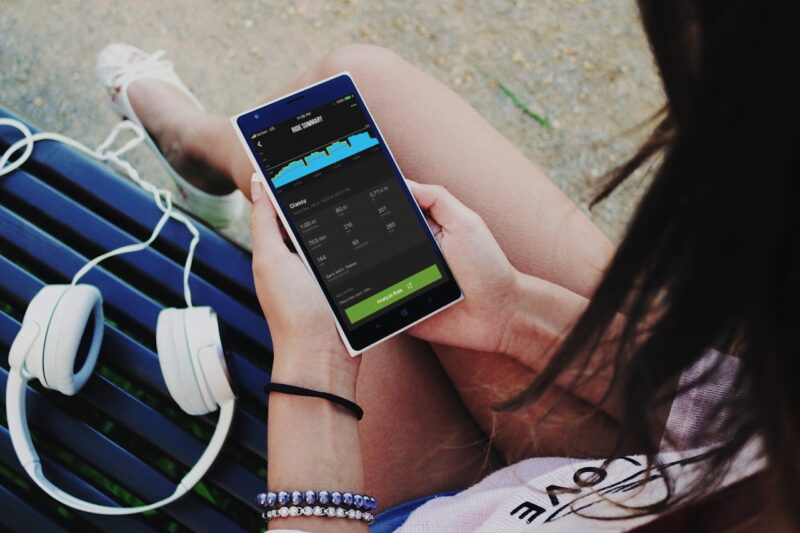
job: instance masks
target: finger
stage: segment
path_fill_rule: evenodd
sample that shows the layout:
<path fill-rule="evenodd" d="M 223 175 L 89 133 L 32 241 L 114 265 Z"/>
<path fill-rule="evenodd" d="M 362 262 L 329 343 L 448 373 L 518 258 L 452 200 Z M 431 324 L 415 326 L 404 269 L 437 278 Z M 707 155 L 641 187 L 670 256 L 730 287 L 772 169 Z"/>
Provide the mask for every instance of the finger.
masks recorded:
<path fill-rule="evenodd" d="M 412 181 L 408 181 L 410 188 L 416 199 L 421 209 L 428 212 L 430 216 L 437 224 L 443 228 L 451 227 L 465 222 L 477 215 L 468 208 L 443 187 L 438 185 L 422 184 Z"/>
<path fill-rule="evenodd" d="M 443 236 L 442 231 L 442 227 L 426 213 L 423 213 L 426 222 L 431 232 L 437 240 L 441 240 L 442 236 Z"/>
<path fill-rule="evenodd" d="M 250 223 L 253 258 L 258 261 L 263 260 L 270 262 L 285 259 L 290 253 L 284 241 L 281 231 L 281 225 L 274 208 L 268 198 L 261 179 L 255 176 L 251 184 L 251 195 L 253 203 Z"/>

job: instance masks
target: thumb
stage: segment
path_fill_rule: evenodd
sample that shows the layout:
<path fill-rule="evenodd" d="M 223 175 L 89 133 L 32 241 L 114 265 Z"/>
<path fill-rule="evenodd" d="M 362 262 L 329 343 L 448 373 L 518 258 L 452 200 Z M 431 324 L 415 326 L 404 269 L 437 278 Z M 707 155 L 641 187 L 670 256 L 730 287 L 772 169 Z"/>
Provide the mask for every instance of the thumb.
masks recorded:
<path fill-rule="evenodd" d="M 477 215 L 462 203 L 446 189 L 439 185 L 422 184 L 411 180 L 406 180 L 421 209 L 429 214 L 433 221 L 443 228 L 451 229 L 467 222 Z"/>

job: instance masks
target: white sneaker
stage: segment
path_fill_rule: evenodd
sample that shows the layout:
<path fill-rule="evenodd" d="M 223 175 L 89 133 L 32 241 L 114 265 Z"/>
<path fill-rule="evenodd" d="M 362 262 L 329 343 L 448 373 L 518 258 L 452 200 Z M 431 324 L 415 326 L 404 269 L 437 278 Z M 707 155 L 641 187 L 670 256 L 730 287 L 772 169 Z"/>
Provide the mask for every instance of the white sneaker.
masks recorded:
<path fill-rule="evenodd" d="M 203 106 L 181 81 L 174 71 L 171 62 L 163 59 L 164 51 L 160 50 L 150 54 L 130 45 L 122 44 L 111 44 L 101 51 L 98 57 L 97 68 L 97 76 L 110 95 L 112 109 L 122 118 L 126 118 L 141 126 L 141 122 L 132 108 L 127 92 L 130 82 L 141 79 L 156 79 L 171 84 L 185 94 L 199 109 L 204 110 Z M 158 156 L 174 181 L 181 196 L 185 207 L 198 217 L 219 228 L 228 227 L 240 217 L 246 199 L 238 189 L 228 195 L 213 195 L 201 190 L 187 181 L 176 172 L 165 158 L 152 138 L 145 130 L 147 141 Z"/>

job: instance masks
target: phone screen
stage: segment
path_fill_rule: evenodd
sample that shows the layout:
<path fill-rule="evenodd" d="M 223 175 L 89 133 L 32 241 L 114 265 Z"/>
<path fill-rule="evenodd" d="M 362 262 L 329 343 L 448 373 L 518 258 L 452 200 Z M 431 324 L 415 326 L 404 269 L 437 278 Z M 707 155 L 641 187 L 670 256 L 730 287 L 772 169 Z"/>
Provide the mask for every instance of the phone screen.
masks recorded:
<path fill-rule="evenodd" d="M 351 333 L 400 308 L 394 327 L 414 317 L 406 304 L 454 280 L 402 178 L 400 172 L 354 86 L 350 90 L 305 109 L 301 106 L 289 117 L 252 132 L 248 140 L 296 238 L 305 253 L 345 329 Z M 426 305 L 416 306 L 413 315 L 428 314 L 441 302 L 430 298 Z M 367 336 L 373 338 L 392 333 L 379 322 L 378 331 Z M 270 116 L 268 106 L 259 110 L 261 115 Z"/>

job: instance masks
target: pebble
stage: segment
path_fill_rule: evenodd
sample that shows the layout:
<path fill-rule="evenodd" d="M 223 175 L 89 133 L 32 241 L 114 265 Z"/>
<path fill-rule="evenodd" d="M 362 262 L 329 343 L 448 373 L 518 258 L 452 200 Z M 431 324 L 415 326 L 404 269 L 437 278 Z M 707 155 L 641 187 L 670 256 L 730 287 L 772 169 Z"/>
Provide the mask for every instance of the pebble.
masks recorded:
<path fill-rule="evenodd" d="M 512 61 L 527 70 L 530 69 L 530 65 L 523 54 L 521 50 L 516 49 L 512 56 Z"/>

